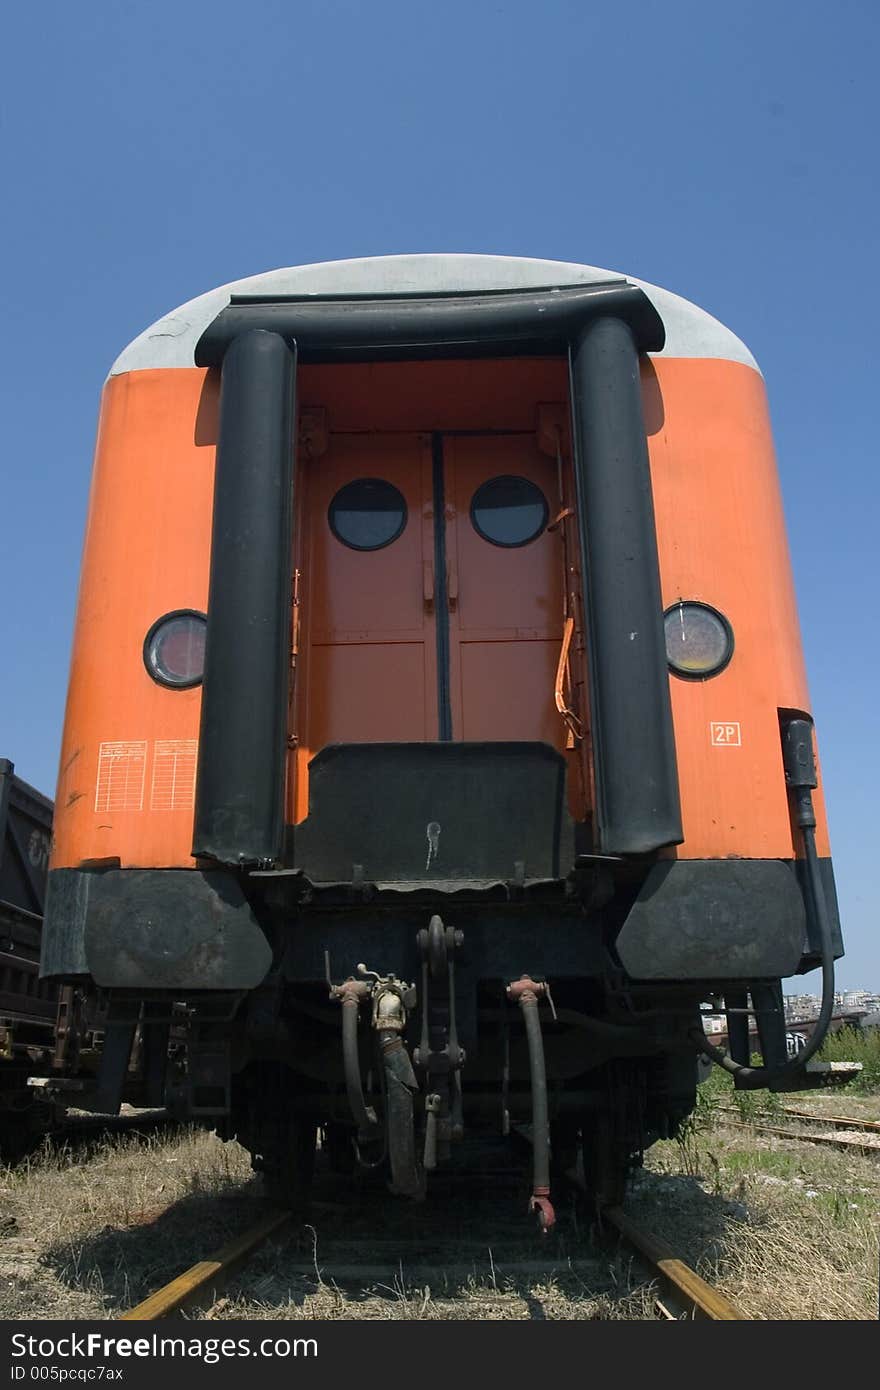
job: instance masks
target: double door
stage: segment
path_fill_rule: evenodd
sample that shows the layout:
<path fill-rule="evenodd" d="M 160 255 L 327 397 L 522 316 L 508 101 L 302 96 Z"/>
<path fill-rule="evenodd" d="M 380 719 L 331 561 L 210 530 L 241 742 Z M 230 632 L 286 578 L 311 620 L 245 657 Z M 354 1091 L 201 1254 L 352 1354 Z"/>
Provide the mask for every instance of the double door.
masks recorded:
<path fill-rule="evenodd" d="M 299 543 L 300 625 L 297 660 L 296 737 L 304 760 L 332 742 L 538 740 L 564 749 L 567 731 L 553 698 L 563 630 L 564 551 L 561 528 L 550 528 L 560 509 L 558 463 L 539 451 L 534 433 L 331 434 L 327 451 L 306 465 L 304 522 Z"/>

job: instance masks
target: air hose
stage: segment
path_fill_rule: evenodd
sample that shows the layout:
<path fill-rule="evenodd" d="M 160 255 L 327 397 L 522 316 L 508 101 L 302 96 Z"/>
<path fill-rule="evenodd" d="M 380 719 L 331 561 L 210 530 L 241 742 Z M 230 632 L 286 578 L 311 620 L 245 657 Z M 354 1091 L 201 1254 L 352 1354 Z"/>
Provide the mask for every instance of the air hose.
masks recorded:
<path fill-rule="evenodd" d="M 541 1025 L 538 1011 L 540 998 L 549 997 L 549 987 L 546 982 L 536 982 L 526 974 L 506 987 L 507 996 L 518 1003 L 523 1015 L 529 1056 L 532 1108 L 533 1183 L 529 1208 L 537 1217 L 541 1234 L 545 1234 L 555 1225 L 555 1213 L 550 1198 L 550 1135 L 547 1080 Z"/>
<path fill-rule="evenodd" d="M 358 1039 L 358 1025 L 359 1003 L 362 998 L 368 997 L 369 987 L 362 982 L 351 980 L 331 991 L 331 997 L 338 997 L 342 1005 L 342 1035 L 344 1072 L 348 1101 L 352 1116 L 357 1126 L 359 1139 L 369 1138 L 377 1131 L 378 1121 L 374 1109 L 366 1104 L 361 1081 Z"/>
<path fill-rule="evenodd" d="M 688 1035 L 702 1053 L 733 1076 L 738 1089 L 771 1088 L 802 1071 L 824 1042 L 833 1012 L 835 989 L 834 950 L 831 924 L 820 871 L 815 839 L 816 818 L 812 802 L 812 791 L 817 785 L 812 739 L 812 721 L 806 718 L 794 718 L 783 726 L 783 756 L 787 786 L 793 794 L 795 822 L 801 830 L 806 870 L 806 905 L 809 918 L 817 930 L 822 974 L 822 995 L 819 1015 L 806 1046 L 796 1057 L 780 1067 L 754 1067 L 738 1063 L 708 1042 L 701 1024 Z"/>

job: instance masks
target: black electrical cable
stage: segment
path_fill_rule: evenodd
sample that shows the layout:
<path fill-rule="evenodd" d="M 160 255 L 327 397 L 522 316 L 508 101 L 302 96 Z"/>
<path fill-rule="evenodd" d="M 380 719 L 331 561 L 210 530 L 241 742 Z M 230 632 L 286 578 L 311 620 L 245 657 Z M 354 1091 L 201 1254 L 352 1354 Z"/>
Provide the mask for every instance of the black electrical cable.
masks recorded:
<path fill-rule="evenodd" d="M 808 904 L 812 909 L 813 921 L 818 925 L 822 974 L 822 999 L 817 1021 L 805 1048 L 786 1064 L 778 1068 L 754 1067 L 739 1064 L 708 1042 L 702 1024 L 688 1034 L 700 1051 L 734 1077 L 739 1089 L 757 1089 L 771 1086 L 802 1070 L 824 1041 L 833 1012 L 835 988 L 834 956 L 831 925 L 821 879 L 815 841 L 815 820 L 809 789 L 798 788 L 798 818 L 802 830 L 808 887 Z"/>

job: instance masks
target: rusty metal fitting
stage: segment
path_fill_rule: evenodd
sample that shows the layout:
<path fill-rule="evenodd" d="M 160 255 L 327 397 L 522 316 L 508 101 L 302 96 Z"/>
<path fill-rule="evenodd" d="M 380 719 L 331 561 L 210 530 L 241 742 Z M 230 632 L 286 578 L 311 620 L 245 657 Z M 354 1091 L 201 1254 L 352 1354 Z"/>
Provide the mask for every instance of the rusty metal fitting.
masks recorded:
<path fill-rule="evenodd" d="M 546 1235 L 555 1224 L 555 1211 L 549 1196 L 549 1188 L 543 1187 L 535 1187 L 529 1202 L 529 1212 L 536 1216 L 539 1229 L 542 1235 Z"/>
<path fill-rule="evenodd" d="M 359 1007 L 360 1003 L 370 997 L 373 987 L 366 981 L 349 978 L 340 985 L 331 987 L 329 997 L 340 1002 L 344 1005 Z"/>
<path fill-rule="evenodd" d="M 537 1002 L 548 994 L 548 986 L 546 982 L 536 982 L 529 975 L 525 974 L 517 981 L 510 983 L 506 989 L 507 997 L 515 1002 L 526 1005 Z"/>

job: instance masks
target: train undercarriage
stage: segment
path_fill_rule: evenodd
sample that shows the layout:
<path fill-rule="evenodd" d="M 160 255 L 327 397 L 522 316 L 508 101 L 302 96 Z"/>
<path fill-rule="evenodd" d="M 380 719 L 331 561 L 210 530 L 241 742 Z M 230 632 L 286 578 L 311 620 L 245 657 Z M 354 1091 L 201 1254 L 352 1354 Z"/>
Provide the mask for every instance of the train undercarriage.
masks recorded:
<path fill-rule="evenodd" d="M 452 1162 L 464 1135 L 530 1133 L 532 1148 L 531 1210 L 545 1230 L 554 1223 L 552 1174 L 580 1163 L 587 1187 L 599 1203 L 618 1202 L 627 1173 L 654 1140 L 674 1135 L 695 1104 L 703 1000 L 724 995 L 737 1082 L 789 1089 L 812 1084 L 805 1070 L 788 1068 L 780 978 L 811 962 L 817 936 L 812 903 L 826 898 L 818 859 L 806 895 L 796 865 L 777 860 L 692 860 L 583 853 L 565 807 L 562 759 L 543 744 L 336 745 L 313 760 L 310 816 L 292 831 L 287 868 L 59 871 L 54 881 L 58 914 L 80 935 L 94 987 L 64 992 L 58 1059 L 83 1107 L 114 1114 L 124 1098 L 168 1108 L 247 1146 L 275 1201 L 305 1202 L 318 1131 L 335 1163 L 386 1172 L 393 1191 L 413 1200 L 423 1196 L 433 1171 Z M 751 1069 L 745 1010 L 756 1013 L 765 1070 Z M 83 1052 L 81 1039 L 102 1019 L 103 1045 Z M 435 879 L 438 844 L 457 876 Z"/>
<path fill-rule="evenodd" d="M 436 1170 L 457 1164 L 463 1138 L 528 1135 L 532 1151 L 529 1207 L 542 1230 L 552 1227 L 554 1191 L 564 1170 L 578 1166 L 596 1202 L 618 1203 L 628 1173 L 655 1139 L 673 1136 L 694 1105 L 698 1063 L 689 1032 L 699 1020 L 699 989 L 633 986 L 603 944 L 601 926 L 584 918 L 581 902 L 551 894 L 539 908 L 508 886 L 503 903 L 448 899 L 441 904 L 311 905 L 292 924 L 268 929 L 276 965 L 253 991 L 141 996 L 115 990 L 99 999 L 106 1012 L 102 1050 L 77 1058 L 78 1029 L 97 999 L 81 992 L 63 1033 L 68 1077 L 79 1073 L 77 1106 L 112 1112 L 122 1099 L 146 1102 L 164 1097 L 175 1112 L 246 1146 L 273 1202 L 305 1206 L 318 1141 L 331 1168 L 347 1174 L 380 1170 L 392 1191 L 407 1199 L 422 1199 Z"/>

